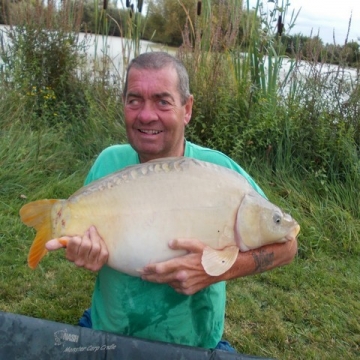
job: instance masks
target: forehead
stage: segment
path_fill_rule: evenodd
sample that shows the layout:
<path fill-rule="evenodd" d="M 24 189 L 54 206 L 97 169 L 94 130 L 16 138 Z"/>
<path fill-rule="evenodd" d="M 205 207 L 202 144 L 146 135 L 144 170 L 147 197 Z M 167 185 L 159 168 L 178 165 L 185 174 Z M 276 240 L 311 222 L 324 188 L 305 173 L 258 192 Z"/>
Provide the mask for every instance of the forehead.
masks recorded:
<path fill-rule="evenodd" d="M 128 75 L 128 92 L 147 92 L 151 93 L 156 92 L 168 92 L 174 95 L 179 94 L 178 87 L 178 76 L 176 70 L 171 66 L 160 69 L 145 69 L 131 68 Z"/>

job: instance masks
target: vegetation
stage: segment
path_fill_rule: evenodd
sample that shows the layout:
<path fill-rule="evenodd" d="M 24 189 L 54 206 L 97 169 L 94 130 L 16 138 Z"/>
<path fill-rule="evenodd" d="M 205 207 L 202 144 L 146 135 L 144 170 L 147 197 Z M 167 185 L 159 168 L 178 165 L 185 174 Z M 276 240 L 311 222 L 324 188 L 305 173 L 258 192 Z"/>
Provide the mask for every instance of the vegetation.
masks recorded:
<path fill-rule="evenodd" d="M 177 53 L 189 70 L 195 102 L 193 118 L 187 130 L 187 139 L 221 150 L 237 160 L 258 182 L 271 200 L 293 215 L 301 225 L 298 256 L 292 264 L 266 273 L 229 282 L 225 337 L 242 353 L 281 359 L 354 359 L 359 357 L 360 333 L 359 257 L 360 253 L 360 140 L 359 109 L 360 103 L 359 72 L 355 70 L 349 78 L 344 61 L 334 68 L 319 62 L 316 47 L 306 63 L 286 58 L 284 46 L 275 26 L 256 9 L 252 12 L 238 0 L 228 1 L 202 1 L 201 16 L 191 16 L 184 4 L 185 26 L 182 30 L 183 44 Z M 19 208 L 28 201 L 43 198 L 65 198 L 81 186 L 87 172 L 97 154 L 107 145 L 126 142 L 121 101 L 122 71 L 109 73 L 111 58 L 105 53 L 103 57 L 84 55 L 88 44 L 78 40 L 82 17 L 87 5 L 63 0 L 61 9 L 44 8 L 41 4 L 11 3 L 18 26 L 10 28 L 1 38 L 0 99 L 0 212 L 0 310 L 74 324 L 89 305 L 95 274 L 73 267 L 60 251 L 47 256 L 35 272 L 26 267 L 26 256 L 35 233 L 19 222 Z M 127 63 L 130 49 L 139 51 L 139 28 L 146 29 L 146 21 L 135 15 L 139 9 L 134 9 L 126 33 L 130 42 L 124 42 L 123 63 Z M 93 19 L 98 28 L 107 28 L 105 12 L 102 8 Z M 274 18 L 287 11 L 287 3 L 279 3 Z M 97 41 L 106 43 L 108 37 L 104 36 Z"/>
<path fill-rule="evenodd" d="M 175 47 L 180 46 L 183 42 L 182 32 L 189 20 L 194 22 L 197 15 L 205 6 L 198 5 L 209 1 L 183 0 L 179 1 L 169 0 L 147 0 L 146 14 L 143 0 L 111 2 L 106 1 L 74 0 L 73 3 L 80 5 L 82 9 L 80 27 L 81 32 L 118 36 L 123 36 L 135 31 L 139 39 L 147 40 Z M 335 64 L 345 64 L 352 67 L 358 67 L 360 58 L 360 46 L 358 42 L 352 39 L 346 39 L 345 44 L 338 44 L 335 33 L 333 43 L 325 44 L 318 35 L 306 36 L 300 33 L 291 35 L 287 32 L 292 29 L 294 24 L 293 19 L 298 14 L 291 14 L 290 20 L 283 24 L 284 17 L 270 20 L 280 25 L 281 42 L 285 52 L 290 57 L 295 57 L 299 60 L 307 60 Z M 17 24 L 19 16 L 14 16 L 19 9 L 23 9 L 25 1 L 1 0 L 0 5 L 0 24 Z M 220 0 L 211 0 L 213 9 L 212 16 L 214 22 L 223 15 L 218 13 L 220 8 L 225 4 L 233 3 Z M 248 30 L 243 27 L 245 22 L 240 22 L 237 29 L 238 33 L 237 43 L 244 45 L 244 35 Z M 266 0 L 260 1 L 254 13 L 264 13 L 263 4 Z M 54 12 L 54 2 L 49 2 L 49 8 Z M 349 13 L 349 29 L 352 22 L 352 15 Z M 272 15 L 279 14 L 276 5 Z M 281 7 L 287 6 L 288 1 L 282 1 Z M 226 27 L 226 18 L 221 26 Z M 241 17 L 246 17 L 247 13 L 243 13 Z M 257 18 L 256 22 L 259 27 L 260 23 Z M 254 11 L 250 10 L 251 18 Z"/>

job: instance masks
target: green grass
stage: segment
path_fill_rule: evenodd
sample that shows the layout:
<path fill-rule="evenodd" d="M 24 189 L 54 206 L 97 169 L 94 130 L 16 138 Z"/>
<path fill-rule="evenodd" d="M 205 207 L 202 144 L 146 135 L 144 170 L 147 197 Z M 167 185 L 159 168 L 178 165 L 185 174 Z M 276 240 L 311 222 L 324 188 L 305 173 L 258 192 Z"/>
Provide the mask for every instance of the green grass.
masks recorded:
<path fill-rule="evenodd" d="M 302 259 L 298 258 L 289 266 L 249 278 L 238 279 L 228 284 L 228 297 L 226 331 L 226 336 L 236 347 L 240 352 L 254 354 L 282 359 L 356 359 L 359 354 L 360 328 L 358 321 L 360 314 L 360 301 L 358 276 L 359 272 L 358 257 L 351 257 L 336 260 L 324 254 L 316 254 L 316 258 L 308 259 Z"/>
<path fill-rule="evenodd" d="M 31 270 L 27 265 L 27 253 L 34 237 L 34 231 L 23 225 L 19 219 L 19 208 L 28 201 L 46 197 L 65 198 L 81 186 L 90 163 L 78 161 L 68 152 L 68 146 L 64 146 L 64 142 L 57 148 L 54 133 L 50 130 L 41 140 L 43 156 L 38 156 L 37 151 L 38 145 L 30 130 L 26 128 L 21 131 L 16 131 L 12 128 L 1 133 L 0 160 L 1 167 L 0 172 L 1 190 L 0 211 L 2 215 L 0 221 L 0 309 L 4 311 L 27 315 L 66 323 L 75 324 L 85 307 L 89 306 L 91 293 L 95 274 L 81 269 L 74 270 L 74 266 L 65 259 L 62 251 L 47 256 L 36 271 Z M 51 155 L 45 151 L 48 142 L 52 151 Z M 68 164 L 72 164 L 71 171 Z"/>

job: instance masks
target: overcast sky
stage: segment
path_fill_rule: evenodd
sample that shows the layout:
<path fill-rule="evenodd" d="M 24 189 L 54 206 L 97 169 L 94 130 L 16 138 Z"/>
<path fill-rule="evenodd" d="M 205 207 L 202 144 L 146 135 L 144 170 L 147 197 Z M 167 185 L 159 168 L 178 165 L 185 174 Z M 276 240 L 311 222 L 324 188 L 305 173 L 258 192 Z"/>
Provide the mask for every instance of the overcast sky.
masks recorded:
<path fill-rule="evenodd" d="M 288 23 L 293 8 L 296 11 L 300 9 L 300 13 L 297 19 L 295 26 L 290 30 L 290 35 L 301 33 L 306 36 L 310 36 L 312 30 L 313 36 L 319 34 L 324 43 L 333 43 L 333 33 L 335 30 L 335 39 L 337 44 L 343 45 L 347 34 L 349 19 L 352 11 L 352 22 L 348 41 L 354 40 L 360 42 L 360 29 L 360 0 L 290 0 L 291 5 L 289 10 L 285 19 L 285 25 L 288 29 Z M 250 0 L 250 4 L 255 4 L 257 0 Z M 263 4 L 267 4 L 267 0 L 263 0 Z M 281 5 L 281 0 L 277 2 Z"/>

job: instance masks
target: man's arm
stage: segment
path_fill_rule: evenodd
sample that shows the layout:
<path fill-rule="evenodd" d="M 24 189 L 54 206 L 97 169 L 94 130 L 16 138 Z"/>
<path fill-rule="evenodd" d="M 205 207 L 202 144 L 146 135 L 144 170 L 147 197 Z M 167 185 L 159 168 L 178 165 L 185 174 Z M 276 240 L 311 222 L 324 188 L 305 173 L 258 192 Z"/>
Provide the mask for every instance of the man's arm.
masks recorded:
<path fill-rule="evenodd" d="M 285 243 L 268 245 L 260 248 L 246 252 L 240 252 L 234 265 L 226 272 L 219 276 L 209 276 L 204 270 L 201 264 L 201 257 L 205 245 L 198 240 L 194 239 L 181 239 L 171 242 L 170 247 L 174 249 L 182 249 L 187 250 L 189 254 L 160 263 L 151 264 L 144 268 L 142 272 L 142 278 L 145 280 L 160 283 L 166 283 L 173 287 L 177 292 L 189 295 L 193 294 L 212 284 L 217 282 L 260 273 L 290 263 L 297 253 L 297 241 L 289 241 Z"/>

